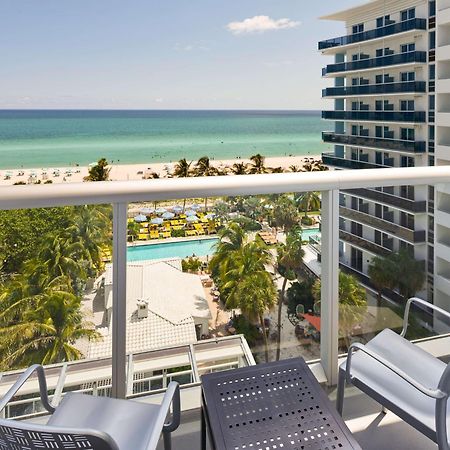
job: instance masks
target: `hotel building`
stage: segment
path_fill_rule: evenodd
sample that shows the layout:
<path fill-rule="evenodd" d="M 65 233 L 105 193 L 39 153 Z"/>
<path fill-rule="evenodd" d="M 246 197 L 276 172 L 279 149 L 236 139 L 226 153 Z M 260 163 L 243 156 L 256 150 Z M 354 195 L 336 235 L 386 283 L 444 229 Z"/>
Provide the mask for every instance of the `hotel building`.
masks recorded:
<path fill-rule="evenodd" d="M 436 108 L 436 56 L 436 2 L 425 0 L 400 0 L 396 1 L 374 0 L 362 5 L 324 17 L 322 19 L 343 21 L 347 35 L 319 42 L 319 49 L 325 56 L 333 58 L 321 73 L 334 85 L 323 90 L 323 98 L 334 101 L 334 109 L 322 111 L 323 118 L 332 121 L 331 131 L 323 133 L 323 141 L 334 146 L 334 152 L 323 154 L 324 163 L 336 169 L 350 169 L 429 166 L 435 164 Z M 375 256 L 385 256 L 403 249 L 411 251 L 415 258 L 423 262 L 427 274 L 426 285 L 420 295 L 432 302 L 440 286 L 434 278 L 442 257 L 435 258 L 435 194 L 433 186 L 406 186 L 340 190 L 340 241 L 339 248 L 341 268 L 359 276 L 365 283 L 371 283 L 367 275 L 370 262 Z M 444 291 L 450 293 L 450 248 L 446 252 L 448 272 L 448 288 Z M 448 93 L 448 123 L 450 127 L 450 83 Z M 447 73 L 450 79 L 450 47 Z M 450 45 L 450 18 L 449 14 L 448 42 Z M 448 142 L 450 146 L 450 128 L 447 128 Z M 446 229 L 450 246 L 450 228 Z M 450 214 L 450 196 L 448 196 L 448 206 Z"/>

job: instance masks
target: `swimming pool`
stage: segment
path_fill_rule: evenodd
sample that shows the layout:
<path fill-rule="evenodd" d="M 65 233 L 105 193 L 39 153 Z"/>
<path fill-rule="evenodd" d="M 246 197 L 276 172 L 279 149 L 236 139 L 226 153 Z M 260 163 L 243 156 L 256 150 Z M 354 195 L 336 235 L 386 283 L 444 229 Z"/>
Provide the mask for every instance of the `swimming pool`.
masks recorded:
<path fill-rule="evenodd" d="M 185 258 L 192 255 L 199 256 L 205 256 L 213 254 L 214 250 L 213 248 L 219 238 L 210 238 L 212 239 L 192 240 L 146 245 L 127 247 L 127 257 L 128 261 L 137 261 L 157 259 L 176 258 Z"/>
<path fill-rule="evenodd" d="M 309 240 L 310 237 L 320 237 L 321 235 L 320 229 L 318 228 L 311 228 L 309 229 L 302 229 L 301 233 L 302 235 L 302 240 L 306 240 L 305 241 Z"/>

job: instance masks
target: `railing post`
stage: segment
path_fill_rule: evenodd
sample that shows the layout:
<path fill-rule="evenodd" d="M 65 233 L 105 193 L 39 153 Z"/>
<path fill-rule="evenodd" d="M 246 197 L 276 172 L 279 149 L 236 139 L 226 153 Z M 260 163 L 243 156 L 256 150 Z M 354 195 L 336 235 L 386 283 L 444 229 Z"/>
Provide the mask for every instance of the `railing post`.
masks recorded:
<path fill-rule="evenodd" d="M 321 237 L 321 340 L 320 344 L 321 362 L 328 381 L 328 385 L 332 386 L 337 384 L 338 374 L 338 325 L 339 315 L 338 292 L 339 282 L 338 278 L 339 272 L 339 190 L 330 190 L 322 193 L 322 214 Z"/>
<path fill-rule="evenodd" d="M 116 398 L 125 398 L 127 386 L 126 367 L 126 290 L 127 264 L 127 213 L 128 205 L 125 203 L 117 203 L 113 205 L 113 287 L 112 338 L 112 396 Z"/>

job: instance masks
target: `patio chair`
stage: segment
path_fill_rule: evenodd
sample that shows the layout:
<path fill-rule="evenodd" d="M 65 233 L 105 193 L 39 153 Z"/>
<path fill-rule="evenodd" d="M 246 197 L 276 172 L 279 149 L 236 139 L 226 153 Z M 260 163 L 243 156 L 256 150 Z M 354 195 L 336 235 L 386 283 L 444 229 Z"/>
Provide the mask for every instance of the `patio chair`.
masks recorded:
<path fill-rule="evenodd" d="M 161 405 L 155 405 L 127 400 L 122 400 L 68 392 L 56 408 L 50 404 L 47 392 L 47 386 L 43 366 L 33 365 L 26 370 L 0 401 L 0 412 L 4 409 L 20 388 L 35 371 L 37 373 L 42 405 L 51 415 L 46 425 L 30 423 L 22 421 L 0 419 L 0 449 L 5 450 L 76 449 L 91 450 L 155 450 L 162 432 L 165 450 L 171 450 L 171 433 L 178 428 L 180 421 L 180 396 L 178 383 L 174 382 L 170 383 Z M 171 422 L 165 422 L 172 404 L 174 406 Z"/>
<path fill-rule="evenodd" d="M 408 326 L 409 311 L 412 303 L 420 304 L 450 319 L 450 313 L 421 299 L 412 298 L 407 301 L 404 317 L 403 329 L 400 336 L 387 328 L 366 344 L 353 343 L 349 349 L 347 360 L 340 365 L 337 398 L 337 409 L 342 415 L 345 383 L 351 383 L 416 429 L 438 444 L 439 450 L 449 450 L 450 408 L 448 401 L 450 394 L 450 363 L 446 364 L 429 353 L 405 339 Z"/>

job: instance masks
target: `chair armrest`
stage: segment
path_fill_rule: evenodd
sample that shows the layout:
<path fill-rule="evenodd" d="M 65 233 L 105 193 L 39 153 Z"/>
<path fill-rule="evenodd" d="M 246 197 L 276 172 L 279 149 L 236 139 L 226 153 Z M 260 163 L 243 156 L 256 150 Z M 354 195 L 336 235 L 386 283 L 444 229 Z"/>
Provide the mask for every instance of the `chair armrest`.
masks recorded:
<path fill-rule="evenodd" d="M 439 389 L 432 389 L 422 385 L 419 381 L 411 377 L 399 368 L 362 344 L 358 343 L 355 343 L 350 346 L 346 363 L 346 381 L 351 383 L 352 379 L 351 372 L 351 363 L 354 350 L 360 350 L 384 366 L 425 395 L 437 399 L 447 398 L 449 395 Z"/>
<path fill-rule="evenodd" d="M 153 426 L 149 442 L 147 445 L 147 450 L 152 450 L 156 449 L 162 430 L 169 432 L 171 432 L 177 429 L 180 423 L 181 412 L 180 395 L 180 388 L 178 382 L 171 382 L 167 389 L 160 407 L 157 418 Z M 169 413 L 171 404 L 173 404 L 173 414 L 171 422 L 165 423 L 167 416 Z"/>
<path fill-rule="evenodd" d="M 404 317 L 403 322 L 403 329 L 400 336 L 404 337 L 406 334 L 408 326 L 410 309 L 412 303 L 420 304 L 428 308 L 432 309 L 436 311 L 442 315 L 450 319 L 450 313 L 437 306 L 416 297 L 408 299 L 405 309 Z"/>
<path fill-rule="evenodd" d="M 34 372 L 36 372 L 38 377 L 39 386 L 40 394 L 41 401 L 46 410 L 51 413 L 55 412 L 55 408 L 50 404 L 47 391 L 47 386 L 44 369 L 41 365 L 36 364 L 29 367 L 19 378 L 14 384 L 7 392 L 0 401 L 0 412 L 4 409 L 12 398 L 16 395 L 18 391 Z"/>

